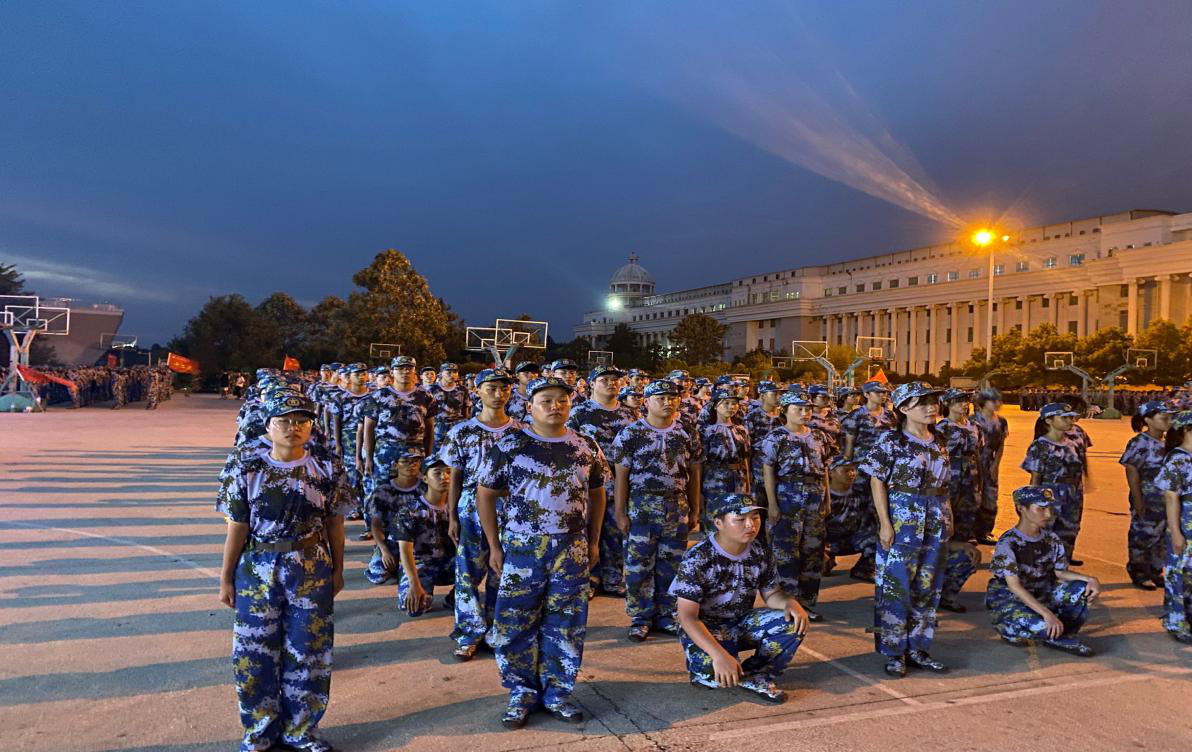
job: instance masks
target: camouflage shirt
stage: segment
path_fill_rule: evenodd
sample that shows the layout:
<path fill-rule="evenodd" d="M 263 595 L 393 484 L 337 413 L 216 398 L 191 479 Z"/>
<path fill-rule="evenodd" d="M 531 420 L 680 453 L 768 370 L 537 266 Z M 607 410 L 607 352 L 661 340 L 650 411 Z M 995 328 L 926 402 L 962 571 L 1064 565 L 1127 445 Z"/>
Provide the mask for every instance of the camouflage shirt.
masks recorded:
<path fill-rule="evenodd" d="M 994 415 L 992 419 L 987 419 L 981 411 L 977 411 L 969 418 L 981 431 L 983 438 L 983 443 L 981 449 L 981 455 L 983 462 L 989 463 L 995 454 L 1001 450 L 1008 435 L 1008 421 L 1000 415 Z"/>
<path fill-rule="evenodd" d="M 834 415 L 823 415 L 815 412 L 807 419 L 807 426 L 821 434 L 829 458 L 838 454 L 842 448 L 842 427 L 840 422 Z"/>
<path fill-rule="evenodd" d="M 427 391 L 434 400 L 437 408 L 431 415 L 437 421 L 442 421 L 452 424 L 471 417 L 471 396 L 463 385 L 458 383 L 448 390 L 437 383 L 430 387 Z"/>
<path fill-rule="evenodd" d="M 1121 465 L 1133 467 L 1140 473 L 1144 488 L 1153 487 L 1156 478 L 1163 464 L 1166 455 L 1164 442 L 1151 436 L 1145 432 L 1140 432 L 1129 440 L 1119 460 Z"/>
<path fill-rule="evenodd" d="M 371 494 L 367 501 L 369 518 L 380 520 L 387 539 L 394 543 L 398 540 L 396 524 L 400 512 L 403 508 L 418 504 L 426 489 L 421 482 L 416 480 L 411 486 L 405 487 L 397 486 L 395 482 L 386 493 L 379 493 Z"/>
<path fill-rule="evenodd" d="M 757 594 L 768 595 L 779 588 L 776 567 L 770 548 L 755 539 L 742 554 L 735 556 L 728 553 L 717 543 L 713 532 L 686 551 L 668 591 L 671 595 L 701 604 L 699 617 L 708 627 L 736 625 L 753 610 Z"/>
<path fill-rule="evenodd" d="M 911 435 L 904 431 L 886 431 L 866 454 L 866 458 L 858 467 L 858 471 L 883 481 L 888 487 L 897 486 L 915 489 L 948 488 L 951 477 L 949 456 L 943 442 L 934 438 L 924 440 Z"/>
<path fill-rule="evenodd" d="M 1018 578 L 1025 589 L 1038 599 L 1047 602 L 1049 595 L 1057 580 L 1055 571 L 1067 569 L 1067 560 L 1062 542 L 1055 533 L 1044 529 L 1037 538 L 1030 538 L 1018 528 L 1014 527 L 1002 534 L 996 545 L 990 567 L 992 578 L 1000 581 L 1004 584 L 1007 577 L 1013 576 Z"/>
<path fill-rule="evenodd" d="M 622 430 L 613 441 L 608 457 L 611 464 L 623 466 L 629 470 L 630 495 L 681 496 L 686 493 L 689 469 L 702 461 L 702 447 L 697 437 L 693 438 L 677 420 L 667 429 L 656 429 L 644 419 L 639 419 Z"/>
<path fill-rule="evenodd" d="M 356 431 L 361 421 L 359 410 L 361 406 L 370 395 L 370 392 L 355 393 L 342 389 L 337 393 L 331 394 L 327 402 L 327 413 L 340 421 L 340 435 L 337 440 L 345 447 L 355 447 Z"/>
<path fill-rule="evenodd" d="M 1086 459 L 1087 450 L 1093 446 L 1091 438 L 1085 430 L 1078 424 L 1074 423 L 1072 428 L 1064 435 L 1075 445 L 1082 462 Z"/>
<path fill-rule="evenodd" d="M 862 465 L 865 463 L 866 453 L 877 444 L 880 437 L 896 427 L 896 420 L 893 410 L 887 407 L 877 414 L 870 413 L 866 407 L 861 406 L 849 413 L 842 421 L 842 437 L 853 436 L 852 458 Z"/>
<path fill-rule="evenodd" d="M 936 430 L 944 437 L 949 455 L 954 462 L 963 459 L 976 461 L 983 439 L 980 429 L 971 421 L 959 423 L 946 418 L 936 422 Z"/>
<path fill-rule="evenodd" d="M 1180 509 L 1181 530 L 1192 546 L 1192 505 L 1187 498 L 1192 495 L 1192 454 L 1178 447 L 1167 455 L 1159 472 L 1154 481 L 1155 490 L 1160 493 L 1169 492 L 1177 494 L 1181 498 Z"/>
<path fill-rule="evenodd" d="M 527 428 L 504 435 L 482 459 L 477 475 L 477 484 L 508 494 L 503 502 L 504 532 L 516 535 L 547 535 L 582 532 L 586 527 L 589 490 L 602 488 L 609 470 L 603 454 L 593 440 L 570 431 L 557 438 L 542 438 Z"/>
<path fill-rule="evenodd" d="M 390 444 L 407 444 L 422 445 L 426 436 L 427 421 L 438 410 L 435 401 L 426 391 L 415 389 L 408 392 L 398 392 L 390 386 L 370 393 L 359 408 L 360 417 L 375 420 L 375 445 Z"/>
<path fill-rule="evenodd" d="M 721 424 L 716 422 L 702 425 L 699 429 L 704 460 L 708 464 L 735 466 L 744 467 L 749 457 L 750 443 L 748 433 L 744 426 L 733 423 Z"/>
<path fill-rule="evenodd" d="M 1057 443 L 1052 441 L 1043 435 L 1034 440 L 1028 449 L 1020 468 L 1030 473 L 1038 473 L 1040 485 L 1059 484 L 1081 487 L 1082 483 L 1083 464 L 1077 446 L 1066 438 Z"/>
<path fill-rule="evenodd" d="M 779 480 L 792 476 L 812 476 L 819 479 L 826 479 L 828 457 L 822 437 L 817 431 L 807 428 L 802 433 L 795 433 L 783 426 L 773 430 L 762 442 L 760 460 L 763 465 L 773 466 Z"/>
<path fill-rule="evenodd" d="M 523 426 L 515 420 L 511 419 L 503 426 L 494 429 L 474 418 L 457 424 L 450 429 L 439 452 L 439 456 L 451 469 L 462 473 L 462 490 L 466 492 L 475 491 L 477 477 L 483 458 L 500 439 L 510 433 L 522 430 Z"/>
<path fill-rule="evenodd" d="M 442 562 L 454 557 L 456 547 L 448 535 L 449 514 L 446 505 L 438 506 L 433 505 L 421 494 L 412 499 L 406 498 L 398 507 L 392 526 L 392 538 L 397 541 L 405 541 L 413 543 L 413 554 L 416 564 L 433 561 Z"/>
<path fill-rule="evenodd" d="M 605 408 L 594 400 L 589 399 L 572 408 L 567 423 L 568 428 L 594 439 L 606 456 L 611 450 L 612 444 L 618 433 L 637 419 L 629 407 L 622 405 L 612 409 Z"/>
<path fill-rule="evenodd" d="M 251 539 L 263 542 L 302 539 L 322 531 L 328 518 L 345 514 L 355 503 L 341 465 L 327 460 L 320 460 L 308 453 L 298 460 L 282 462 L 272 459 L 264 450 L 246 451 L 238 448 L 229 459 L 217 495 L 216 508 L 231 521 L 249 524 Z"/>
<path fill-rule="evenodd" d="M 745 417 L 745 423 L 750 439 L 751 452 L 755 457 L 760 455 L 762 441 L 768 436 L 771 431 L 783 425 L 783 419 L 777 415 L 771 415 L 767 413 L 758 406 L 750 410 Z"/>
<path fill-rule="evenodd" d="M 529 412 L 529 403 L 527 397 L 521 393 L 519 387 L 514 387 L 511 392 L 511 395 L 506 407 L 506 412 L 512 419 L 525 423 Z"/>

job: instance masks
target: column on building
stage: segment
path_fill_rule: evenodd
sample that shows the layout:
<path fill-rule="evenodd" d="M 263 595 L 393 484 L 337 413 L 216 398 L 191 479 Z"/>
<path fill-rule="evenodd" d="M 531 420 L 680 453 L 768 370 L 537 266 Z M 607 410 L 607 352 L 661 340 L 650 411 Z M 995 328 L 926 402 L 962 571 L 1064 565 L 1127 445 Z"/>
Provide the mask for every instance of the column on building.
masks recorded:
<path fill-rule="evenodd" d="M 997 307 L 995 318 L 996 335 L 1001 335 L 1006 333 L 1006 298 L 994 300 Z M 992 341 L 990 345 L 992 348 Z"/>
<path fill-rule="evenodd" d="M 938 374 L 942 366 L 942 356 L 944 341 L 946 339 L 944 321 L 944 314 L 947 306 L 940 304 L 934 304 L 930 307 L 932 311 L 931 320 L 931 341 L 929 347 L 929 371 L 933 374 Z"/>
<path fill-rule="evenodd" d="M 826 329 L 826 333 L 825 335 L 827 343 L 831 346 L 835 344 L 835 314 L 825 314 Z"/>
<path fill-rule="evenodd" d="M 1025 336 L 1029 333 L 1031 326 L 1030 303 L 1030 296 L 1020 296 L 1015 300 L 1022 303 L 1021 313 L 1019 318 L 1021 329 L 1021 333 Z"/>
<path fill-rule="evenodd" d="M 1162 275 L 1158 277 L 1158 292 L 1159 296 L 1158 309 L 1158 317 L 1171 322 L 1172 284 L 1175 278 L 1174 275 Z"/>
<path fill-rule="evenodd" d="M 898 360 L 892 360 L 892 368 L 898 371 L 902 371 L 900 364 L 904 357 L 905 346 L 898 337 L 897 316 L 897 309 L 892 307 L 886 310 L 887 323 L 886 336 L 891 337 L 893 341 L 890 358 Z"/>
<path fill-rule="evenodd" d="M 1127 333 L 1132 336 L 1137 335 L 1138 331 L 1138 279 L 1132 278 L 1127 281 Z"/>
<path fill-rule="evenodd" d="M 949 304 L 950 310 L 950 327 L 951 333 L 950 337 L 949 360 L 950 367 L 954 369 L 959 366 L 959 349 L 963 328 L 961 325 L 961 316 L 962 308 L 967 314 L 967 304 L 954 302 Z"/>
<path fill-rule="evenodd" d="M 1088 291 L 1080 290 L 1077 293 L 1077 309 L 1076 313 L 1077 325 L 1077 336 L 1081 338 L 1087 336 L 1088 332 L 1088 305 L 1089 295 Z"/>
<path fill-rule="evenodd" d="M 918 306 L 912 305 L 908 307 L 909 316 L 908 320 L 910 343 L 907 372 L 910 373 L 918 373 L 920 370 L 918 366 L 918 362 L 920 357 L 918 324 Z"/>
<path fill-rule="evenodd" d="M 1050 314 L 1049 319 L 1050 323 L 1058 329 L 1059 327 L 1059 318 L 1058 320 L 1061 296 L 1065 296 L 1069 293 L 1061 293 L 1057 292 L 1050 296 Z"/>

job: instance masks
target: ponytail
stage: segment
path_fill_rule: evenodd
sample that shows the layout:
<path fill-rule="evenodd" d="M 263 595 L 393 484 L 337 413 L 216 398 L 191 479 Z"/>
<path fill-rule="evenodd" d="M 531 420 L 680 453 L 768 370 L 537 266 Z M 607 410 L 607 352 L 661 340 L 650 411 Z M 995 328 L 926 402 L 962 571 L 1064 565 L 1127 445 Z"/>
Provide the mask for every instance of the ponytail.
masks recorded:
<path fill-rule="evenodd" d="M 1131 418 L 1131 429 L 1136 433 L 1143 431 L 1146 427 L 1144 417 L 1140 414 L 1134 414 Z"/>
<path fill-rule="evenodd" d="M 1034 438 L 1036 439 L 1046 434 L 1051 429 L 1044 418 L 1040 417 L 1036 419 L 1034 430 Z"/>
<path fill-rule="evenodd" d="M 1165 437 L 1165 450 L 1168 455 L 1177 448 L 1182 445 L 1186 432 L 1186 428 L 1181 427 L 1179 428 L 1172 428 L 1167 431 Z"/>

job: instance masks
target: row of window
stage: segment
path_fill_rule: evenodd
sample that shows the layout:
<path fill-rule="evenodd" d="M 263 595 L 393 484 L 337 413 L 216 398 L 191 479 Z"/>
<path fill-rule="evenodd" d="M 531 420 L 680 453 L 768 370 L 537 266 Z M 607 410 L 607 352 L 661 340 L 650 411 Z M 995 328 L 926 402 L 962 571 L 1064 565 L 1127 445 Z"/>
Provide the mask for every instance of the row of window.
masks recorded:
<path fill-rule="evenodd" d="M 834 288 L 824 287 L 824 297 L 830 297 L 834 295 L 847 295 L 849 286 L 839 286 Z M 1084 253 L 1069 254 L 1068 261 L 1069 266 L 1078 266 L 1082 265 L 1086 257 Z M 937 273 L 931 273 L 924 276 L 925 284 L 931 285 L 936 284 L 941 280 Z M 1053 269 L 1057 267 L 1057 257 L 1044 258 L 1043 265 L 1044 269 Z M 1029 261 L 1018 261 L 1015 265 L 1015 272 L 1024 272 L 1029 271 Z M 960 277 L 960 271 L 950 271 L 946 273 L 945 280 L 951 282 L 958 281 Z M 879 291 L 883 289 L 883 281 L 876 281 L 869 283 L 868 290 L 873 291 Z M 995 276 L 1002 276 L 1005 272 L 1005 265 L 995 263 L 993 272 Z M 978 279 L 981 275 L 980 268 L 969 269 L 967 275 L 969 279 Z M 920 284 L 920 277 L 916 275 L 906 278 L 907 286 L 916 286 Z M 901 279 L 890 279 L 888 283 L 888 289 L 895 289 L 900 288 Z M 867 288 L 865 283 L 858 283 L 854 287 L 856 293 L 864 293 Z"/>
<path fill-rule="evenodd" d="M 721 303 L 716 305 L 693 308 L 676 309 L 651 313 L 634 315 L 631 320 L 635 322 L 647 320 L 653 320 L 671 318 L 684 316 L 695 313 L 705 313 L 725 309 L 725 304 Z"/>

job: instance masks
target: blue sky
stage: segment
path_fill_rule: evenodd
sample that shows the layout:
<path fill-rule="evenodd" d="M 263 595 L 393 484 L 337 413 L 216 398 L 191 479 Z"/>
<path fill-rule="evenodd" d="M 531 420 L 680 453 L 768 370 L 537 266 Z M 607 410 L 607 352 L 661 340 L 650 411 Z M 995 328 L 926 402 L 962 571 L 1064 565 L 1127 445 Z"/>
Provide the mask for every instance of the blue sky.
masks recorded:
<path fill-rule="evenodd" d="M 0 261 L 19 264 L 39 292 L 121 303 L 127 310 L 124 332 L 164 343 L 210 295 L 239 291 L 254 302 L 279 289 L 306 303 L 350 290 L 350 275 L 384 248 L 398 247 L 471 324 L 526 312 L 550 320 L 555 338 L 567 338 L 581 313 L 599 303 L 611 272 L 634 250 L 663 290 L 707 284 L 740 275 L 942 241 L 958 232 L 944 217 L 1010 216 L 1028 225 L 1136 208 L 1192 209 L 1192 85 L 1192 4 L 1183 2 L 813 3 L 538 2 L 442 3 L 160 2 L 4 3 L 0 14 Z"/>

